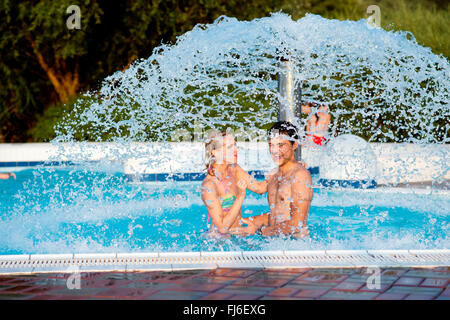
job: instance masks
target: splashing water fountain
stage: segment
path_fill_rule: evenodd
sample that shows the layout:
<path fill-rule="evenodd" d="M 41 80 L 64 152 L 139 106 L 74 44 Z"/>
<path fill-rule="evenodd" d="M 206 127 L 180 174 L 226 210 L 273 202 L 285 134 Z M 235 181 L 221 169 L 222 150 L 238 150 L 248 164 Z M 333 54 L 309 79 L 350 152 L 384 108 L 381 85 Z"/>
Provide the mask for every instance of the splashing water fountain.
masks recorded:
<path fill-rule="evenodd" d="M 277 13 L 269 17 L 246 21 L 221 16 L 211 25 L 199 25 L 179 38 L 174 45 L 164 44 L 156 48 L 150 58 L 137 60 L 125 72 L 118 72 L 106 78 L 98 92 L 88 92 L 56 128 L 58 135 L 51 144 L 55 151 L 49 160 L 72 164 L 65 166 L 44 166 L 29 171 L 21 186 L 2 196 L 0 254 L 9 255 L 88 253 L 103 254 L 112 259 L 124 258 L 117 265 L 126 265 L 129 257 L 161 258 L 165 254 L 181 252 L 190 262 L 223 251 L 231 257 L 270 250 L 279 259 L 299 250 L 319 255 L 341 250 L 349 252 L 373 250 L 371 263 L 376 264 L 376 253 L 386 249 L 409 253 L 422 250 L 441 255 L 431 262 L 449 264 L 448 239 L 450 194 L 445 190 L 434 188 L 435 183 L 448 181 L 450 64 L 446 59 L 417 44 L 409 32 L 390 32 L 368 26 L 366 21 L 337 21 L 310 14 L 295 22 L 286 14 Z M 200 181 L 204 175 L 202 160 L 203 146 L 201 139 L 209 129 L 232 129 L 241 148 L 239 161 L 243 167 L 257 175 L 271 167 L 265 132 L 281 113 L 294 119 L 299 128 L 305 128 L 306 119 L 291 110 L 299 100 L 301 90 L 301 100 L 327 104 L 331 115 L 330 138 L 327 147 L 318 150 L 304 146 L 301 155 L 313 172 L 314 196 L 309 215 L 310 239 L 297 240 L 281 237 L 265 239 L 258 235 L 224 240 L 208 240 L 203 237 L 207 212 L 200 199 Z M 245 216 L 268 212 L 267 198 L 249 194 L 241 210 Z M 410 185 L 418 175 L 419 181 L 430 180 L 434 182 L 430 188 L 417 188 Z M 276 262 L 258 257 L 258 263 L 265 265 Z M 204 260 L 203 267 L 220 263 Z M 289 86 L 278 84 L 282 79 L 291 81 Z M 420 257 L 415 263 L 430 262 Z M 400 263 L 390 256 L 390 264 Z"/>

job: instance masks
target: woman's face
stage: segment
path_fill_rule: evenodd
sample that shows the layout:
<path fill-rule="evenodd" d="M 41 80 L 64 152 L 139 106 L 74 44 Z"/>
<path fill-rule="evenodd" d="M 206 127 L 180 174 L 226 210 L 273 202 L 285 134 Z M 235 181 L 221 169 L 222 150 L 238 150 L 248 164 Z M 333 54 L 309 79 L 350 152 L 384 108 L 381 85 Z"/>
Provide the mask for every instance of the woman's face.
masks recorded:
<path fill-rule="evenodd" d="M 228 134 L 220 139 L 222 143 L 220 147 L 212 152 L 216 160 L 217 165 L 218 164 L 236 164 L 237 162 L 237 148 L 236 143 L 234 137 L 230 134 Z"/>

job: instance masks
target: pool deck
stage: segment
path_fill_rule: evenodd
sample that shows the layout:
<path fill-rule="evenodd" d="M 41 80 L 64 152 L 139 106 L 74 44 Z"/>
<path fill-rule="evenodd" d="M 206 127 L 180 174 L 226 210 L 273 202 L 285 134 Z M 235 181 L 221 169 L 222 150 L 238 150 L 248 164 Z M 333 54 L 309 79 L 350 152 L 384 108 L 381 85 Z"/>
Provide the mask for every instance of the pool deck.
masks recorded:
<path fill-rule="evenodd" d="M 83 272 L 78 274 L 79 288 L 69 289 L 67 285 L 69 279 L 74 280 L 74 275 L 58 273 L 19 275 L 0 275 L 0 300 L 85 300 L 134 299 L 167 300 L 224 300 L 327 299 L 339 300 L 343 299 L 360 300 L 450 300 L 450 267 L 437 267 L 435 268 L 380 268 L 379 288 L 368 288 L 368 279 L 374 275 L 365 268 L 297 268 L 274 270 L 276 269 L 248 269 L 222 268 L 210 270 L 197 270 L 166 272 L 134 272 L 124 273 L 99 272 L 87 273 Z M 72 285 L 78 282 L 71 280 Z"/>

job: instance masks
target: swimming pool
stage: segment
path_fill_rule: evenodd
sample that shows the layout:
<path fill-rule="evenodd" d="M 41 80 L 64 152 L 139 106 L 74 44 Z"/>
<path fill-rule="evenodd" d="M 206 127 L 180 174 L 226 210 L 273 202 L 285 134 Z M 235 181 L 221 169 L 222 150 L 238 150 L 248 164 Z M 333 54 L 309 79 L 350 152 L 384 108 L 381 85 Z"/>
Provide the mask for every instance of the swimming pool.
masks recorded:
<path fill-rule="evenodd" d="M 412 250 L 445 249 L 449 247 L 448 231 L 450 224 L 448 209 L 450 205 L 450 194 L 448 190 L 424 189 L 386 188 L 380 187 L 372 190 L 314 188 L 314 197 L 309 215 L 310 239 L 294 239 L 287 237 L 264 238 L 258 235 L 225 239 L 205 239 L 207 212 L 200 198 L 200 181 L 173 181 L 161 182 L 129 183 L 121 172 L 108 172 L 92 171 L 96 168 L 67 166 L 54 168 L 27 169 L 17 173 L 18 180 L 1 181 L 0 202 L 0 255 L 60 254 L 75 253 L 134 253 L 157 252 L 212 252 L 307 250 Z M 242 211 L 244 217 L 270 211 L 265 197 L 248 192 Z"/>

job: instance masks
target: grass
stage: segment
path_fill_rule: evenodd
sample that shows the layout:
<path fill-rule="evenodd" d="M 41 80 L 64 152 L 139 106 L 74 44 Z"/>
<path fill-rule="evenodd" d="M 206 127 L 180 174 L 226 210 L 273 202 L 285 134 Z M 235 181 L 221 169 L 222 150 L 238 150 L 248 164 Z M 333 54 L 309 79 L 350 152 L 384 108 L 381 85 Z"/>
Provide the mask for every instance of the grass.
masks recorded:
<path fill-rule="evenodd" d="M 341 20 L 356 20 L 368 18 L 371 14 L 367 14 L 366 10 L 369 5 L 376 5 L 380 7 L 381 27 L 386 30 L 404 31 L 408 31 L 412 33 L 419 44 L 426 47 L 430 47 L 435 54 L 441 54 L 448 59 L 450 58 L 450 29 L 449 25 L 450 17 L 450 3 L 441 0 L 441 4 L 430 0 L 418 1 L 396 0 L 358 0 L 358 6 L 350 7 L 342 11 L 330 12 L 324 16 L 328 18 L 333 18 Z"/>

